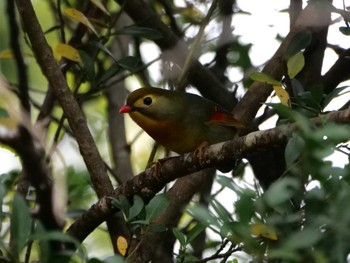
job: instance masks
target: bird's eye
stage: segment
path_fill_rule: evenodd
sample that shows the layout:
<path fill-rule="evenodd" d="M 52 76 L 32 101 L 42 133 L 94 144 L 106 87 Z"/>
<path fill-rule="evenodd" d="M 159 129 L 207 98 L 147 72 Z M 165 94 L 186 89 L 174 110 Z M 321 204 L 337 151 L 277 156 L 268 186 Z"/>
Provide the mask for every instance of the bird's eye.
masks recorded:
<path fill-rule="evenodd" d="M 145 97 L 143 101 L 144 104 L 147 105 L 151 105 L 152 103 L 152 98 L 150 97 Z"/>

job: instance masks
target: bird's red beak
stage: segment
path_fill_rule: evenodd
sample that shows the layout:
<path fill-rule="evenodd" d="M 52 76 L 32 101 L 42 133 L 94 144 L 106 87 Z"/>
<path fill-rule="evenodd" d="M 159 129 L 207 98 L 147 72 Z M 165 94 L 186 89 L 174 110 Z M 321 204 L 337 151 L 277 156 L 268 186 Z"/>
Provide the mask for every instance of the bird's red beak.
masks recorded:
<path fill-rule="evenodd" d="M 132 111 L 132 108 L 130 106 L 126 105 L 123 106 L 119 109 L 119 113 L 128 113 Z"/>

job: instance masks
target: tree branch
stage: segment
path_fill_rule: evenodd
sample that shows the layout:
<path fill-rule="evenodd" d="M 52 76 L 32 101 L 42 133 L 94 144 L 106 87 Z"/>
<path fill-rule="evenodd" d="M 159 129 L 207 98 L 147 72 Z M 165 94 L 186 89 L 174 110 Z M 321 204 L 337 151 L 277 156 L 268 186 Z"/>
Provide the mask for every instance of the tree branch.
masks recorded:
<path fill-rule="evenodd" d="M 7 3 L 7 10 L 9 22 L 10 30 L 10 44 L 12 51 L 14 55 L 17 68 L 18 79 L 19 83 L 18 85 L 19 89 L 19 98 L 21 102 L 21 105 L 25 112 L 25 114 L 30 114 L 30 103 L 28 81 L 26 66 L 24 62 L 24 59 L 18 39 L 19 33 L 18 26 L 16 21 L 16 17 L 14 1 L 8 0 Z"/>
<path fill-rule="evenodd" d="M 176 179 L 203 169 L 208 168 L 215 167 L 223 163 L 245 157 L 252 153 L 269 149 L 287 142 L 289 135 L 298 129 L 298 124 L 294 124 L 284 125 L 268 130 L 253 132 L 245 136 L 237 138 L 231 141 L 221 143 L 209 146 L 203 153 L 203 157 L 200 161 L 198 157 L 195 153 L 189 153 L 182 156 L 160 160 L 159 164 L 146 170 L 128 181 L 114 190 L 112 196 L 117 199 L 121 194 L 127 197 L 138 195 L 147 202 L 156 194 L 168 183 Z M 109 197 L 104 197 L 95 204 L 69 227 L 67 232 L 79 240 L 82 241 L 99 225 L 117 209 L 112 208 Z M 350 123 L 350 109 L 342 111 L 334 112 L 311 120 L 317 125 L 323 124 L 327 121 L 335 122 L 341 124 Z"/>
<path fill-rule="evenodd" d="M 67 118 L 79 146 L 79 148 L 91 177 L 94 186 L 97 194 L 100 198 L 111 193 L 112 189 L 112 185 L 108 177 L 104 163 L 99 153 L 92 137 L 80 108 L 69 88 L 62 73 L 59 68 L 53 56 L 52 51 L 45 38 L 33 8 L 29 0 L 16 0 L 16 4 L 21 17 L 25 29 L 31 42 L 33 51 L 43 73 L 47 78 L 49 83 Z"/>
<path fill-rule="evenodd" d="M 350 77 L 350 71 L 348 70 L 343 70 L 350 67 L 350 61 L 349 57 L 350 53 L 350 49 L 347 49 L 341 53 L 338 59 L 333 65 L 324 75 L 321 79 L 322 84 L 324 88 L 324 92 L 327 94 L 331 93 L 341 82 L 349 79 Z"/>
<path fill-rule="evenodd" d="M 314 2 L 318 1 L 310 1 L 308 5 L 301 13 L 292 27 L 289 33 L 285 38 L 278 49 L 270 60 L 266 64 L 262 71 L 277 80 L 281 80 L 286 73 L 286 67 L 285 54 L 290 42 L 298 32 L 308 29 L 313 33 L 324 27 L 324 23 L 328 24 L 328 19 L 323 17 L 324 11 Z M 272 86 L 261 82 L 254 82 L 234 109 L 234 115 L 240 122 L 248 125 L 254 118 L 258 110 L 272 92 Z"/>

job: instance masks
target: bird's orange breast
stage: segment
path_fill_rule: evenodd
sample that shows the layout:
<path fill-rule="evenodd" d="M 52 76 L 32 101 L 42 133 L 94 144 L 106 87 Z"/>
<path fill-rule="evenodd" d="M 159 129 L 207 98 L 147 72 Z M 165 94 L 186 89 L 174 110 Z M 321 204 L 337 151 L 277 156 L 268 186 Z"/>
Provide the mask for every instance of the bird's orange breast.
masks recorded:
<path fill-rule="evenodd" d="M 173 124 L 167 120 L 156 120 L 140 113 L 136 111 L 130 113 L 130 117 L 145 131 L 156 141 L 167 148 L 173 151 L 178 152 L 179 145 L 181 141 L 182 134 L 180 129 Z"/>

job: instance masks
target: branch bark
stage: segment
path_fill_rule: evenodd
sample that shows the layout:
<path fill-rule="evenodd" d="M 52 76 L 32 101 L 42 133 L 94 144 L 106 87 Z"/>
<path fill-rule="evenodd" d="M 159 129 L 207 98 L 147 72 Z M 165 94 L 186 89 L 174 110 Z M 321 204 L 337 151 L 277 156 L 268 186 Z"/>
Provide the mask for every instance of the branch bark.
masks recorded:
<path fill-rule="evenodd" d="M 316 1 L 310 1 L 306 8 L 302 11 L 292 27 L 289 33 L 285 38 L 278 49 L 265 66 L 262 71 L 277 80 L 281 80 L 284 75 L 286 75 L 286 62 L 285 57 L 286 51 L 291 41 L 298 32 L 308 29 L 313 33 L 317 33 L 319 30 L 324 28 L 329 22 L 328 17 L 324 17 L 324 11 L 321 7 L 317 5 Z M 242 123 L 248 125 L 253 120 L 262 104 L 264 103 L 272 91 L 272 86 L 259 82 L 254 82 L 237 105 L 233 111 L 236 118 Z"/>
<path fill-rule="evenodd" d="M 191 153 L 176 157 L 161 160 L 159 164 L 142 172 L 114 190 L 112 195 L 115 199 L 121 194 L 127 197 L 138 195 L 147 202 L 156 194 L 168 183 L 176 179 L 203 169 L 214 167 L 231 160 L 242 158 L 254 152 L 267 150 L 287 142 L 289 135 L 298 129 L 297 123 L 279 126 L 268 130 L 253 132 L 245 136 L 237 138 L 231 141 L 221 143 L 209 146 L 203 153 L 203 159 L 199 160 L 195 153 Z M 95 204 L 69 227 L 67 233 L 82 241 L 109 216 L 116 211 L 111 205 L 109 197 L 104 197 Z M 317 125 L 323 124 L 327 121 L 335 122 L 341 124 L 350 124 L 350 109 L 342 111 L 334 112 L 311 120 Z"/>
<path fill-rule="evenodd" d="M 53 56 L 52 51 L 45 38 L 33 8 L 29 0 L 16 0 L 16 4 L 22 20 L 24 28 L 31 42 L 33 51 L 43 73 L 46 77 L 67 118 L 73 133 L 77 141 L 79 148 L 91 177 L 94 186 L 98 196 L 100 198 L 111 193 L 113 188 L 111 183 L 107 175 L 106 168 L 102 159 L 98 151 L 87 125 L 86 121 L 79 106 L 69 88 L 62 73 L 59 68 Z"/>

